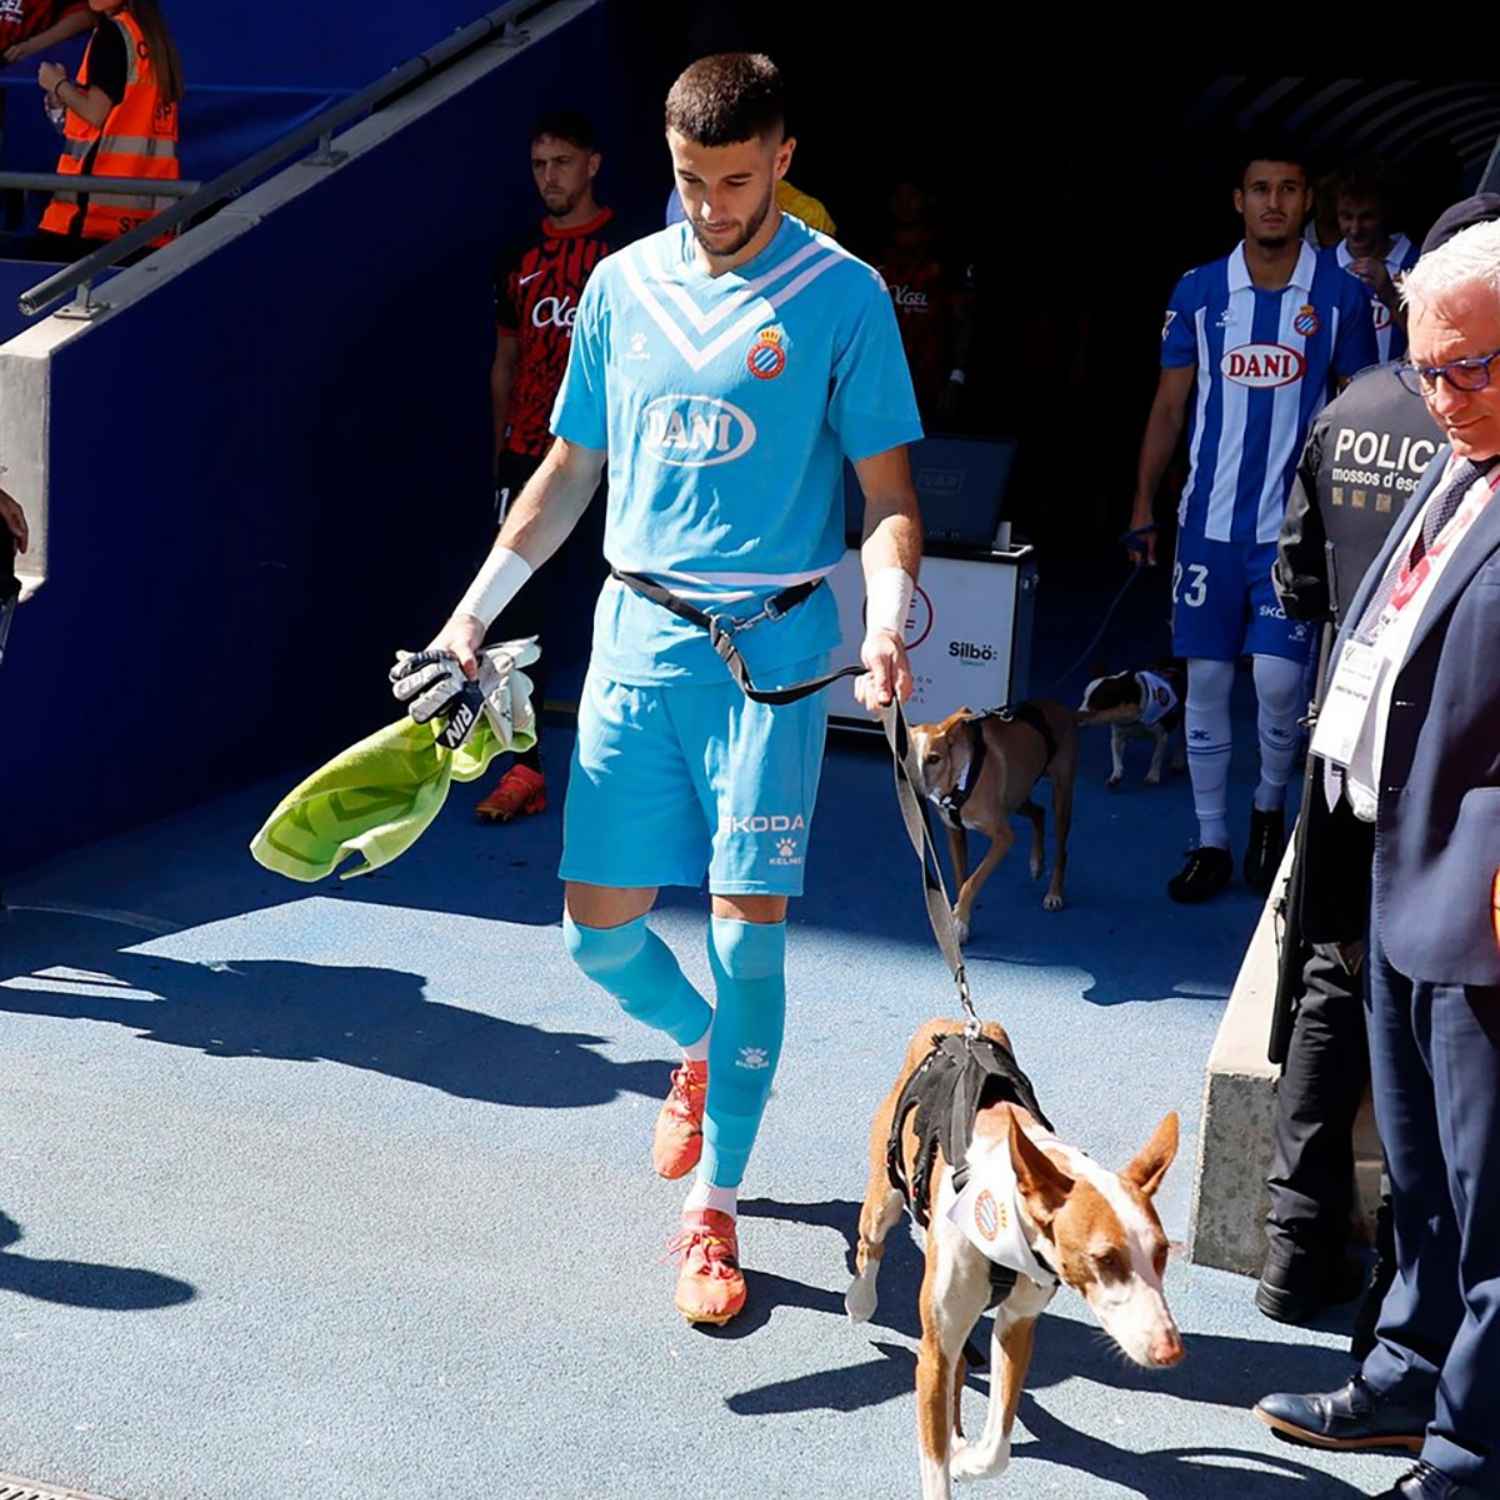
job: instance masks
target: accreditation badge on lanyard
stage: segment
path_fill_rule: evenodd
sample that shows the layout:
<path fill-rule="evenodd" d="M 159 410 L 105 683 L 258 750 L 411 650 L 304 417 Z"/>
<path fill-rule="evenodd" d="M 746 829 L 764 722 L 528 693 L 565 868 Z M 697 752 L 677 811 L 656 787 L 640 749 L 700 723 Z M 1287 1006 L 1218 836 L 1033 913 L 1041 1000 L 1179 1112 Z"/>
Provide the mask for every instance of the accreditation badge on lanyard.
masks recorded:
<path fill-rule="evenodd" d="M 1366 722 L 1393 659 L 1377 645 L 1381 634 L 1425 591 L 1437 560 L 1458 543 L 1493 492 L 1489 488 L 1479 501 L 1467 500 L 1414 566 L 1408 560 L 1401 563 L 1389 600 L 1374 621 L 1345 643 L 1319 714 L 1311 745 L 1311 752 L 1346 769 L 1351 765 Z"/>

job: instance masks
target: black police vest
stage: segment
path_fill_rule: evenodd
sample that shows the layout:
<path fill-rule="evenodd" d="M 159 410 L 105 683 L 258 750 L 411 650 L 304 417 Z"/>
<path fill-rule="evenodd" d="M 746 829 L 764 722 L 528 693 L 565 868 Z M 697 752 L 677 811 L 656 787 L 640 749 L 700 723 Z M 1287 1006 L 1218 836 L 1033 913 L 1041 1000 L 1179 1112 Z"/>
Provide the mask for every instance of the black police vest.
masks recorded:
<path fill-rule="evenodd" d="M 1318 570 L 1316 552 L 1324 549 L 1308 546 L 1299 560 L 1299 569 L 1321 574 L 1327 587 L 1328 609 L 1337 624 L 1443 440 L 1421 397 L 1406 390 L 1396 376 L 1394 362 L 1364 372 L 1318 415 L 1311 437 L 1307 459 L 1317 458 L 1313 479 L 1314 497 L 1294 492 L 1294 500 L 1317 505 L 1327 548 Z M 1289 504 L 1288 521 L 1295 530 L 1296 520 Z M 1298 491 L 1306 490 L 1307 467 Z M 1316 527 L 1309 529 L 1309 543 L 1316 537 Z"/>

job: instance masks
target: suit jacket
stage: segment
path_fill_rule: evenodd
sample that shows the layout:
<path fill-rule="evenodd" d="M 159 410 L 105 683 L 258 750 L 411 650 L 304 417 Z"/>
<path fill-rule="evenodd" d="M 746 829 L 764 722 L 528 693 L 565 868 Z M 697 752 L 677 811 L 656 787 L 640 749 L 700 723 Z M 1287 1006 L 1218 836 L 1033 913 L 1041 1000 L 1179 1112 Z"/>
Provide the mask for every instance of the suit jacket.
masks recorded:
<path fill-rule="evenodd" d="M 1499 495 L 1483 509 L 1436 583 L 1393 684 L 1378 791 L 1371 921 L 1391 964 L 1406 976 L 1438 983 L 1500 986 L 1500 949 L 1492 920 L 1492 886 L 1500 861 L 1500 502 Z M 1441 479 L 1451 450 L 1445 445 L 1436 456 L 1350 604 L 1335 649 L 1335 662 L 1420 507 Z"/>

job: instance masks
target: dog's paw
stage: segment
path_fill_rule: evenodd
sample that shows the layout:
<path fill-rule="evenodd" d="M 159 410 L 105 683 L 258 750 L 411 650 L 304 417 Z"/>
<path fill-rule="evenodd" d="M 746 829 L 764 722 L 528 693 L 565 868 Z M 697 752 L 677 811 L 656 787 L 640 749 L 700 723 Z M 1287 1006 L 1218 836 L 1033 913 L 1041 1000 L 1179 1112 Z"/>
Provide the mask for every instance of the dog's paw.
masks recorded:
<path fill-rule="evenodd" d="M 1122 775 L 1119 773 L 1114 773 L 1106 780 L 1106 787 L 1110 790 L 1117 790 L 1120 786 L 1122 782 Z"/>
<path fill-rule="evenodd" d="M 1148 771 L 1144 779 L 1146 785 L 1156 786 L 1160 784 L 1162 778 L 1159 770 L 1153 770 Z"/>
<path fill-rule="evenodd" d="M 869 1276 L 859 1276 L 854 1279 L 846 1293 L 845 1302 L 846 1312 L 851 1322 L 856 1324 L 866 1322 L 873 1316 L 877 1306 L 877 1293 L 874 1278 Z"/>
<path fill-rule="evenodd" d="M 1003 1443 L 992 1453 L 982 1441 L 971 1444 L 955 1434 L 950 1455 L 950 1474 L 955 1479 L 985 1479 L 999 1477 L 1008 1466 L 1010 1455 L 1010 1442 Z"/>
<path fill-rule="evenodd" d="M 1061 894 L 1049 892 L 1044 898 L 1043 905 L 1045 911 L 1054 912 L 1063 909 L 1064 900 Z"/>

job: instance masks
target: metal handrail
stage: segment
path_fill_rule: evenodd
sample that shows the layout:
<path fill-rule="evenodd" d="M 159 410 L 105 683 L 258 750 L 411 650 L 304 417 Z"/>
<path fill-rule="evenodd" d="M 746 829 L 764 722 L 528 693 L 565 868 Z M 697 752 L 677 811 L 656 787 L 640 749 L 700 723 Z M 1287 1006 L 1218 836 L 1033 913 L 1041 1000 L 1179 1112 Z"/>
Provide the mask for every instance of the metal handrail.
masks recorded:
<path fill-rule="evenodd" d="M 83 192 L 90 194 L 103 193 L 165 197 L 186 197 L 196 192 L 202 186 L 201 182 L 178 179 L 155 179 L 124 177 L 104 177 L 76 174 L 0 172 L 0 189 L 16 189 L 55 192 Z"/>
<path fill-rule="evenodd" d="M 269 145 L 136 228 L 22 293 L 17 302 L 22 315 L 34 316 L 76 289 L 79 315 L 86 316 L 105 305 L 89 302 L 88 286 L 96 276 L 180 226 L 243 190 L 247 185 L 317 143 L 319 149 L 309 160 L 310 164 L 335 165 L 345 157 L 331 148 L 332 133 L 449 65 L 503 31 L 508 24 L 527 11 L 539 9 L 547 0 L 510 0 L 367 87 L 330 107 L 284 138 Z M 72 178 L 69 187 L 76 191 L 80 179 Z"/>

